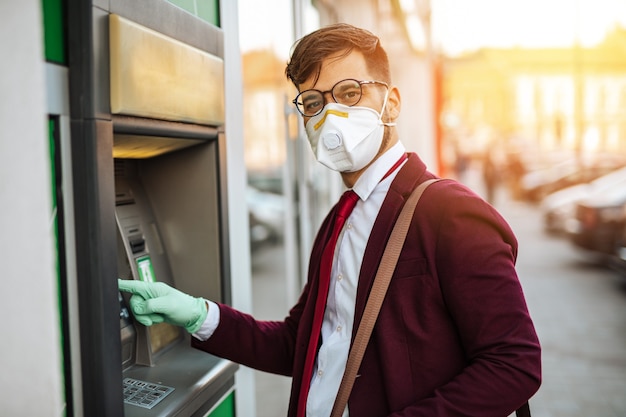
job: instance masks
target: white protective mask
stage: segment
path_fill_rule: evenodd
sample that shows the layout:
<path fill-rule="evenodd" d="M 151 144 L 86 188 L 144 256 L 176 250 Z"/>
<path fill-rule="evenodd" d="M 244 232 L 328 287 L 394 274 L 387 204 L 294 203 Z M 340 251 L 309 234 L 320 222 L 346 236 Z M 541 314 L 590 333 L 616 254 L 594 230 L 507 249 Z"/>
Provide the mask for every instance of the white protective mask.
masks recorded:
<path fill-rule="evenodd" d="M 324 165 L 333 170 L 340 172 L 354 172 L 362 169 L 372 161 L 380 149 L 384 134 L 384 126 L 392 126 L 396 123 L 383 123 L 381 114 L 370 108 L 357 106 L 352 107 L 332 102 L 326 105 L 321 113 L 309 119 L 306 125 L 306 130 L 310 145 L 317 160 Z M 387 100 L 386 96 L 383 111 Z"/>

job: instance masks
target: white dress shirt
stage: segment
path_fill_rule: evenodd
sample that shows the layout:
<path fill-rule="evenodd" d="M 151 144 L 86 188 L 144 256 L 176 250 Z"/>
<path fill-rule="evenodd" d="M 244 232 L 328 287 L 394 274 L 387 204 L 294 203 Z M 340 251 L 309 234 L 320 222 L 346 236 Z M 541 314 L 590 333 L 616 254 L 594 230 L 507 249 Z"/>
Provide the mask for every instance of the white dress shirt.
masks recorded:
<path fill-rule="evenodd" d="M 399 160 L 406 151 L 403 145 L 398 142 L 370 166 L 359 178 L 353 189 L 359 197 L 356 206 L 348 218 L 339 237 L 334 256 L 326 308 L 321 331 L 322 342 L 315 365 L 307 402 L 307 417 L 329 417 L 345 369 L 352 335 L 358 280 L 364 254 L 371 230 L 394 177 L 398 173 L 399 167 L 381 181 L 390 168 Z M 192 336 L 204 341 L 210 337 L 219 324 L 219 307 L 214 303 L 209 301 L 209 311 L 207 317 L 200 330 Z M 347 405 L 342 417 L 349 417 Z"/>
<path fill-rule="evenodd" d="M 326 308 L 321 332 L 322 342 L 315 365 L 307 402 L 307 417 L 324 417 L 329 416 L 344 373 L 350 348 L 353 327 L 357 288 L 359 275 L 366 246 L 374 223 L 394 177 L 398 169 L 381 181 L 390 168 L 405 154 L 405 147 L 399 142 L 373 163 L 359 178 L 353 189 L 359 197 L 357 204 L 348 218 L 339 237 L 334 256 Z M 342 416 L 348 417 L 348 406 Z"/>

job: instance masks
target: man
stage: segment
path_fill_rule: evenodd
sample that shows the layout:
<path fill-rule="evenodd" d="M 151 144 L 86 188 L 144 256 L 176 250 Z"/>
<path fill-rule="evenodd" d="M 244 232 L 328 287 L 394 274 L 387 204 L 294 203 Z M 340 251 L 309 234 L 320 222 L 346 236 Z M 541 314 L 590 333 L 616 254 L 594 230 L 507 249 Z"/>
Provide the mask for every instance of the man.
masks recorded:
<path fill-rule="evenodd" d="M 138 320 L 146 325 L 163 320 L 186 327 L 193 335 L 192 346 L 256 369 L 293 377 L 289 416 L 329 416 L 343 374 L 352 338 L 360 322 L 371 285 L 393 225 L 411 191 L 423 182 L 434 177 L 415 153 L 407 155 L 394 126 L 400 112 L 400 93 L 391 83 L 387 56 L 375 35 L 349 25 L 339 24 L 320 29 L 299 40 L 285 72 L 300 92 L 294 102 L 303 116 L 307 134 L 317 160 L 340 173 L 346 186 L 359 196 L 331 256 L 329 287 L 319 284 L 324 278 L 324 251 L 338 208 L 333 208 L 319 230 L 311 254 L 308 280 L 298 301 L 283 321 L 259 321 L 226 305 L 218 305 L 183 294 L 167 286 L 120 280 L 120 289 L 133 292 L 131 307 Z M 378 416 L 455 416 L 506 417 L 532 396 L 540 385 L 540 347 L 515 270 L 517 242 L 508 225 L 492 207 L 458 182 L 442 180 L 428 187 L 420 200 L 343 416 L 359 417 Z M 307 376 L 306 361 L 310 339 L 314 348 L 312 377 Z M 319 298 L 324 309 L 317 313 L 322 330 L 314 329 L 315 305 Z"/>

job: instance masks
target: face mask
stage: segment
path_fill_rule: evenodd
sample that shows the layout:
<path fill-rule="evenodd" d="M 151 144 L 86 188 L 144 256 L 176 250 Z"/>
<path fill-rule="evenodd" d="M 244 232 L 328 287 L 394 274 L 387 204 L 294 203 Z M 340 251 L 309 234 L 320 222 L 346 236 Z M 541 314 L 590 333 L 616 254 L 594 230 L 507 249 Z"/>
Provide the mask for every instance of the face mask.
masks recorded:
<path fill-rule="evenodd" d="M 336 103 L 328 103 L 320 114 L 309 119 L 306 125 L 307 135 L 314 154 L 319 162 L 331 169 L 340 172 L 354 172 L 362 169 L 372 161 L 380 149 L 384 134 L 384 125 L 390 126 L 395 124 L 381 122 L 381 115 L 371 108 L 355 106 L 351 107 Z M 383 110 L 386 104 L 386 98 Z"/>

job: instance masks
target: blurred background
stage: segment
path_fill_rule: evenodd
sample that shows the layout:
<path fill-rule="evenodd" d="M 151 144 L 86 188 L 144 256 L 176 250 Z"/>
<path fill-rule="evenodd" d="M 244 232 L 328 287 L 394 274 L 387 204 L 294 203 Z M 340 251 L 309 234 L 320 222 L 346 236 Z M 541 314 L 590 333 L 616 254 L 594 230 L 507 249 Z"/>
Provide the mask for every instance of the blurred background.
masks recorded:
<path fill-rule="evenodd" d="M 314 29 L 335 22 L 349 22 L 378 34 L 391 60 L 393 83 L 399 87 L 404 105 L 398 124 L 401 139 L 409 151 L 417 152 L 434 173 L 464 182 L 500 210 L 515 230 L 521 243 L 518 270 L 544 349 L 544 384 L 531 403 L 534 416 L 626 416 L 626 206 L 626 1 L 620 0 L 530 0 L 523 2 L 495 0 L 316 0 L 239 0 L 239 30 L 244 84 L 243 119 L 250 227 L 254 308 L 257 318 L 282 319 L 294 302 L 305 279 L 311 242 L 319 224 L 342 191 L 340 177 L 314 162 L 300 120 L 291 103 L 296 91 L 283 74 L 293 42 Z M 290 380 L 257 372 L 257 416 L 283 415 L 286 411 Z"/>
<path fill-rule="evenodd" d="M 533 417 L 626 417 L 626 0 L 108 0 L 0 0 L 2 61 L 0 83 L 0 201 L 3 205 L 0 245 L 4 275 L 2 320 L 0 415 L 114 416 L 145 411 L 123 401 L 120 380 L 130 376 L 141 384 L 163 383 L 177 390 L 151 412 L 229 415 L 271 417 L 286 415 L 291 379 L 250 370 L 190 349 L 185 336 L 173 328 L 150 331 L 130 321 L 124 297 L 116 291 L 114 277 L 157 278 L 194 295 L 225 302 L 262 320 L 282 320 L 296 300 L 306 279 L 311 245 L 320 223 L 344 189 L 340 176 L 315 162 L 300 117 L 291 102 L 297 92 L 283 74 L 294 41 L 318 28 L 336 22 L 349 22 L 378 34 L 390 58 L 392 81 L 402 96 L 402 111 L 396 127 L 406 150 L 417 153 L 433 173 L 463 182 L 502 213 L 519 239 L 517 272 L 542 345 L 543 384 L 530 401 Z M 35 323 L 37 339 L 50 343 L 32 343 Z"/>

